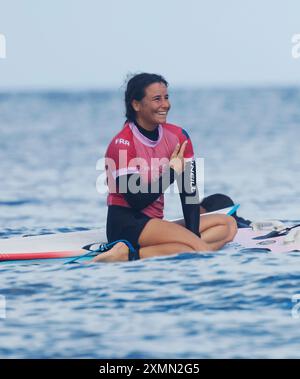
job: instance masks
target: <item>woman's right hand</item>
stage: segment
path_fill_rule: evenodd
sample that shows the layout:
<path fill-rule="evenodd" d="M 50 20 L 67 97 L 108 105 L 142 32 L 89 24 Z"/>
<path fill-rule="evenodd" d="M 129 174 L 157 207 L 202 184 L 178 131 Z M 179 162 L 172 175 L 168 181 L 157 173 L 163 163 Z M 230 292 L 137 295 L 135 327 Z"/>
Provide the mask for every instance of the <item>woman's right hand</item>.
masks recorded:
<path fill-rule="evenodd" d="M 187 140 L 183 142 L 181 146 L 180 146 L 179 142 L 176 146 L 175 149 L 172 154 L 170 160 L 170 165 L 178 175 L 182 174 L 185 168 L 185 165 L 184 152 L 188 141 Z"/>

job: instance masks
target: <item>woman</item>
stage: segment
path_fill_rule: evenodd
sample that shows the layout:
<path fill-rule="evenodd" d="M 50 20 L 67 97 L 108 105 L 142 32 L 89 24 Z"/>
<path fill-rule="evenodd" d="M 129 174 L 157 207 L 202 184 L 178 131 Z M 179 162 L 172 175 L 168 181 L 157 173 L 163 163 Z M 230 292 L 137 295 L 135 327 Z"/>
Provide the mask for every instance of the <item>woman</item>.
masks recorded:
<path fill-rule="evenodd" d="M 168 83 L 161 75 L 142 73 L 131 78 L 128 82 L 125 95 L 126 115 L 127 119 L 123 128 L 112 140 L 106 152 L 106 166 L 109 191 L 108 200 L 107 233 L 108 242 L 119 240 L 126 240 L 130 242 L 118 242 L 108 251 L 97 256 L 93 261 L 122 261 L 187 252 L 211 251 L 219 249 L 234 238 L 237 230 L 236 223 L 233 218 L 225 215 L 208 215 L 202 217 L 200 226 L 200 205 L 196 183 L 196 169 L 192 144 L 187 132 L 180 127 L 167 123 L 167 115 L 171 107 L 168 94 Z M 174 180 L 178 183 L 185 222 L 185 226 L 163 220 L 164 192 Z"/>

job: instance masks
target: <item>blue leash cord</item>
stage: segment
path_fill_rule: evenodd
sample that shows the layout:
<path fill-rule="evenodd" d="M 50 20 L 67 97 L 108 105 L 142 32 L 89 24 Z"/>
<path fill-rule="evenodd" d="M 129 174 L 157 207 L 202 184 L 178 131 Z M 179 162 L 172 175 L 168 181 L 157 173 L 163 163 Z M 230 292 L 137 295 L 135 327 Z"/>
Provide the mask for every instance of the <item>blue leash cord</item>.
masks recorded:
<path fill-rule="evenodd" d="M 135 260 L 139 259 L 139 255 L 137 251 L 129 241 L 125 240 L 117 240 L 110 243 L 104 244 L 100 244 L 99 248 L 94 250 L 90 250 L 91 246 L 95 244 L 95 243 L 88 245 L 84 246 L 82 249 L 89 250 L 86 254 L 75 257 L 68 261 L 63 264 L 68 264 L 75 263 L 80 259 L 88 257 L 95 254 L 96 253 L 102 253 L 108 251 L 114 246 L 118 243 L 121 242 L 125 243 L 129 249 L 129 261 Z"/>
<path fill-rule="evenodd" d="M 237 210 L 240 206 L 240 204 L 235 205 L 231 210 L 230 208 L 230 210 L 227 214 L 227 215 L 231 215 L 237 211 Z"/>

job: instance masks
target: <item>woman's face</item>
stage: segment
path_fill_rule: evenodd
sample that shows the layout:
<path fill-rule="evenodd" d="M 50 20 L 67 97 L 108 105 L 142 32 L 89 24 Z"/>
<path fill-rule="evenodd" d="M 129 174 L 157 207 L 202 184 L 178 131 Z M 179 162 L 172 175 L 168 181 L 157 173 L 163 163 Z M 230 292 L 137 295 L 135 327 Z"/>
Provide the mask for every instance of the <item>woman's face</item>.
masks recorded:
<path fill-rule="evenodd" d="M 138 123 L 143 127 L 147 129 L 152 130 L 156 128 L 158 124 L 165 123 L 167 119 L 167 114 L 171 107 L 169 100 L 168 91 L 167 87 L 162 83 L 154 83 L 145 88 L 145 94 L 144 98 L 140 101 L 133 100 L 132 105 L 136 113 L 136 119 Z"/>

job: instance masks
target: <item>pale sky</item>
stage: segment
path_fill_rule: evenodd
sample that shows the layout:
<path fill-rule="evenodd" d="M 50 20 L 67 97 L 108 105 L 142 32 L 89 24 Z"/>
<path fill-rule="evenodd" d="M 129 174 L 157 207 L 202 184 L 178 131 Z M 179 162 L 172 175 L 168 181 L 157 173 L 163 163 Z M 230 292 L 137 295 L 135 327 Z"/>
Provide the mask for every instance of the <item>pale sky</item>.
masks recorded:
<path fill-rule="evenodd" d="M 300 0 L 294 0 L 139 0 L 0 0 L 0 34 L 5 35 L 7 59 L 0 59 L 0 89 L 83 89 L 120 88 L 127 74 L 144 71 L 162 74 L 175 87 L 266 85 L 299 85 L 300 75 L 300 59 L 292 59 L 292 36 L 300 33 Z"/>

